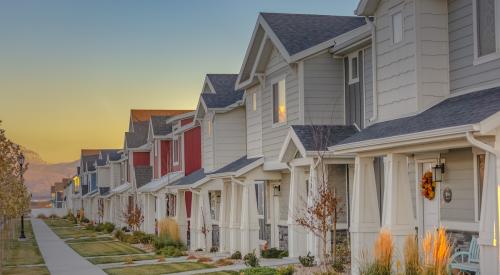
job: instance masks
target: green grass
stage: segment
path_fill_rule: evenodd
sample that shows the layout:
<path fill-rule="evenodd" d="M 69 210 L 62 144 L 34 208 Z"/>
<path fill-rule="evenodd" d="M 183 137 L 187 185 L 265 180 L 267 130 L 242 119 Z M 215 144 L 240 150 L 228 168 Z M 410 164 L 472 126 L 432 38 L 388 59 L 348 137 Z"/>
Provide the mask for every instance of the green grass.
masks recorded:
<path fill-rule="evenodd" d="M 40 264 L 44 263 L 44 261 L 39 250 L 35 239 L 30 221 L 26 219 L 25 224 L 25 230 L 26 240 L 22 241 L 15 239 L 10 241 L 8 245 L 6 260 L 3 264 L 4 266 L 27 265 L 36 264 Z"/>
<path fill-rule="evenodd" d="M 97 235 L 100 234 L 93 231 L 87 230 L 83 228 L 71 227 L 52 227 L 51 229 L 53 230 L 55 234 L 59 236 L 62 239 L 72 238 L 91 237 L 97 237 Z"/>
<path fill-rule="evenodd" d="M 130 259 L 131 257 L 132 261 L 150 260 L 157 259 L 158 256 L 154 255 L 130 255 L 126 256 L 122 256 L 102 257 L 86 259 L 93 264 L 100 264 L 115 263 L 126 262 L 129 257 Z"/>
<path fill-rule="evenodd" d="M 208 264 L 198 263 L 184 262 L 182 263 L 154 264 L 148 265 L 134 266 L 118 268 L 112 268 L 103 270 L 108 274 L 115 275 L 133 275 L 144 274 L 153 275 L 166 274 L 180 272 L 210 268 L 214 267 Z"/>
<path fill-rule="evenodd" d="M 50 275 L 50 274 L 47 268 L 43 266 L 44 267 L 7 267 L 2 270 L 2 274 L 5 275 Z"/>
<path fill-rule="evenodd" d="M 220 271 L 218 272 L 214 272 L 208 273 L 206 274 L 215 275 L 238 275 L 239 273 L 240 272 L 232 271 Z"/>
<path fill-rule="evenodd" d="M 71 239 L 66 241 L 66 243 L 70 244 L 73 243 L 78 243 L 87 242 L 85 243 L 92 242 L 97 242 L 108 241 L 112 241 L 115 239 L 111 237 L 101 236 L 103 237 L 93 237 L 87 238 Z"/>
<path fill-rule="evenodd" d="M 128 244 L 117 241 L 110 241 L 108 242 L 87 242 L 71 243 L 68 245 L 72 248 L 83 257 L 102 256 L 127 255 L 130 254 L 140 254 L 145 252 Z"/>
<path fill-rule="evenodd" d="M 45 219 L 43 220 L 48 226 L 53 227 L 74 227 L 75 224 L 67 220 L 58 218 L 53 218 L 55 219 Z"/>

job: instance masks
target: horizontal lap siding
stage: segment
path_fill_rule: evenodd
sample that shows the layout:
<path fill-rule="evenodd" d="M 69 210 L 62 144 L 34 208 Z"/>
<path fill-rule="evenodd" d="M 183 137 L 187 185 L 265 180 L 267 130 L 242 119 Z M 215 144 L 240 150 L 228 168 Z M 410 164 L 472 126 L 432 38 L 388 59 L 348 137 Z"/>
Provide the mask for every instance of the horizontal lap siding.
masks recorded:
<path fill-rule="evenodd" d="M 335 124 L 340 125 L 344 124 L 344 90 L 343 63 L 342 59 L 335 59 L 327 52 L 304 61 L 304 124 Z"/>
<path fill-rule="evenodd" d="M 473 13 L 472 0 L 448 0 L 449 14 L 450 72 L 450 85 L 451 93 L 456 93 L 464 90 L 476 88 L 483 85 L 500 84 L 500 59 L 478 65 L 473 65 L 474 55 L 473 18 Z"/>
<path fill-rule="evenodd" d="M 210 118 L 211 117 L 207 114 L 204 118 L 201 124 L 202 138 L 202 161 L 203 167 L 206 171 L 210 171 L 214 169 L 214 165 L 213 140 L 213 135 L 209 137 L 208 128 L 208 123 Z"/>
<path fill-rule="evenodd" d="M 246 133 L 245 112 L 245 108 L 237 108 L 229 112 L 220 114 L 216 114 L 214 124 L 214 133 L 215 137 L 214 148 L 214 160 L 215 168 L 217 169 L 245 155 L 246 153 Z"/>
<path fill-rule="evenodd" d="M 279 219 L 282 221 L 287 221 L 288 217 L 289 202 L 290 184 L 290 174 L 288 173 L 286 174 L 282 174 L 282 178 L 280 186 L 280 190 L 279 205 L 280 209 L 279 214 L 280 215 Z"/>
<path fill-rule="evenodd" d="M 379 120 L 387 120 L 399 117 L 416 112 L 417 108 L 415 48 L 414 11 L 414 1 L 406 1 L 382 0 L 376 13 L 376 22 L 377 36 L 376 40 L 377 48 L 377 73 Z M 394 45 L 392 41 L 392 8 L 395 7 L 403 7 L 402 12 L 404 20 L 404 40 L 398 44 Z"/>
<path fill-rule="evenodd" d="M 449 221 L 474 222 L 474 178 L 473 157 L 472 150 L 470 148 L 466 149 L 451 150 L 447 153 L 442 155 L 446 163 L 446 172 L 444 176 L 444 181 L 441 185 L 441 190 L 448 186 L 452 191 L 452 200 L 449 204 L 442 201 L 441 206 L 441 219 Z"/>
<path fill-rule="evenodd" d="M 185 165 L 185 174 L 188 175 L 197 170 L 201 168 L 201 132 L 200 127 L 196 127 L 189 130 L 184 133 L 184 137 L 185 141 L 184 143 Z"/>
<path fill-rule="evenodd" d="M 247 96 L 246 101 L 246 105 L 247 145 L 247 154 L 249 157 L 260 156 L 262 155 L 262 121 L 261 110 L 262 112 L 261 101 L 262 94 L 260 91 L 260 85 L 257 85 L 250 88 L 246 91 Z M 257 101 L 256 106 L 257 107 L 255 111 L 253 109 L 253 94 L 256 94 Z"/>
<path fill-rule="evenodd" d="M 289 125 L 299 124 L 299 107 L 300 101 L 299 96 L 298 79 L 297 70 L 291 68 L 281 56 L 274 48 L 266 69 L 266 79 L 262 97 L 262 143 L 263 153 L 266 161 L 277 161 L 278 155 L 287 133 Z M 286 98 L 287 124 L 277 127 L 273 127 L 272 83 L 285 77 L 286 83 Z"/>

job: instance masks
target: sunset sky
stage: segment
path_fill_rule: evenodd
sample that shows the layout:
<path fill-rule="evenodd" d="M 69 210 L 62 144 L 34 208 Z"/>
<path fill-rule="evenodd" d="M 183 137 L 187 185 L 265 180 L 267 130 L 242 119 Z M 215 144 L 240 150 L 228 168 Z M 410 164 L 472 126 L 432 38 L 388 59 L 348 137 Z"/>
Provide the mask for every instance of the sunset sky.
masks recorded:
<path fill-rule="evenodd" d="M 358 0 L 208 0 L 120 1 L 98 0 L 73 1 L 63 0 L 11 0 L 0 2 L 0 118 L 9 138 L 18 143 L 37 152 L 47 161 L 52 163 L 76 160 L 79 156 L 80 148 L 120 148 L 123 144 L 123 133 L 127 128 L 130 108 L 181 109 L 194 109 L 205 73 L 238 73 L 259 11 L 279 12 L 352 15 Z"/>

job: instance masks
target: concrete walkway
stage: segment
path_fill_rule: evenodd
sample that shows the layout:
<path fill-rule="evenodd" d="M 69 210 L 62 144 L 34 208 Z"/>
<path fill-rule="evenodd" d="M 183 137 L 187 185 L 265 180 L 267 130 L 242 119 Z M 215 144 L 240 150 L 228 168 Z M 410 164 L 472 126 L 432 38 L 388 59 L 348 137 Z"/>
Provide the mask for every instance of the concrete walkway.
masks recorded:
<path fill-rule="evenodd" d="M 92 264 L 78 254 L 72 249 L 62 240 L 40 219 L 31 219 L 33 230 L 40 250 L 45 261 L 47 267 L 52 275 L 65 275 L 69 274 L 74 275 L 102 275 L 106 274 L 98 267 Z"/>

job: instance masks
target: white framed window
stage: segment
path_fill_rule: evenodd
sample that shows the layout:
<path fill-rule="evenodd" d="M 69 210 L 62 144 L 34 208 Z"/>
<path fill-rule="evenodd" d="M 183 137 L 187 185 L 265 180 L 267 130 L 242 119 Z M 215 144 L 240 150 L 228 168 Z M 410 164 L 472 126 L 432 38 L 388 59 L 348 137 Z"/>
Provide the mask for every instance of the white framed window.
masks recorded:
<path fill-rule="evenodd" d="M 273 124 L 285 124 L 287 119 L 286 100 L 286 95 L 285 78 L 283 78 L 272 85 L 273 112 Z"/>
<path fill-rule="evenodd" d="M 397 44 L 403 41 L 404 29 L 403 16 L 401 11 L 395 12 L 397 13 L 392 14 L 392 38 L 393 44 Z"/>
<path fill-rule="evenodd" d="M 257 110 L 257 94 L 254 92 L 252 95 L 252 110 L 255 111 Z"/>
<path fill-rule="evenodd" d="M 349 84 L 359 83 L 359 59 L 358 52 L 356 52 L 348 56 L 349 64 Z"/>
<path fill-rule="evenodd" d="M 176 195 L 174 194 L 167 194 L 165 195 L 166 205 L 166 216 L 169 217 L 175 217 L 176 215 Z"/>
<path fill-rule="evenodd" d="M 484 63 L 500 58 L 500 0 L 473 0 L 473 22 L 474 44 L 474 65 L 478 65 Z"/>
<path fill-rule="evenodd" d="M 179 138 L 176 138 L 172 140 L 172 157 L 173 163 L 174 165 L 178 165 L 179 161 L 180 147 L 180 142 Z"/>

